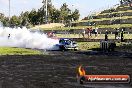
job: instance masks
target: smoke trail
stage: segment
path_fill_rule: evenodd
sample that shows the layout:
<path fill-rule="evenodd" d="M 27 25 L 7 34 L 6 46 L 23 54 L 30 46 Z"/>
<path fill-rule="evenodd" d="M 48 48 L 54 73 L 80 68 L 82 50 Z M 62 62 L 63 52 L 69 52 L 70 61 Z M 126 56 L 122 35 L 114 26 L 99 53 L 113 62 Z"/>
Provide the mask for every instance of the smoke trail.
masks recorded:
<path fill-rule="evenodd" d="M 0 27 L 3 27 L 3 24 L 0 20 Z"/>
<path fill-rule="evenodd" d="M 52 50 L 56 50 L 57 48 L 55 45 L 59 43 L 58 40 L 53 39 L 49 38 L 44 34 L 41 34 L 37 32 L 33 33 L 34 32 L 29 32 L 31 31 L 25 28 L 20 29 L 22 28 L 13 29 L 9 28 L 4 28 L 0 27 L 0 46 L 11 47 L 16 47 L 25 48 L 40 49 Z"/>

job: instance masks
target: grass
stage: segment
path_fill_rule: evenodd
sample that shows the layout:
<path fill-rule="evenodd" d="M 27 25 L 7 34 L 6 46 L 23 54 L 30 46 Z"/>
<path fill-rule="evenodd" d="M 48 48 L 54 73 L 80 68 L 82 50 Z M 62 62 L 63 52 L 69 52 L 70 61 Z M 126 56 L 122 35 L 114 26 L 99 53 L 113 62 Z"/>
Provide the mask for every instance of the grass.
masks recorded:
<path fill-rule="evenodd" d="M 100 42 L 78 42 L 78 46 L 79 50 L 90 50 L 98 48 L 100 48 Z"/>
<path fill-rule="evenodd" d="M 76 27 L 68 27 L 58 28 L 58 30 L 64 30 L 77 29 L 81 29 L 90 27 L 92 26 L 78 26 Z"/>
<path fill-rule="evenodd" d="M 118 43 L 117 47 L 118 46 L 116 49 L 118 51 L 123 52 L 127 52 L 131 53 L 132 51 L 132 43 Z"/>
<path fill-rule="evenodd" d="M 100 42 L 78 42 L 79 50 L 98 50 L 100 47 Z M 116 41 L 116 46 L 117 46 L 115 50 L 117 51 L 124 52 L 132 52 L 132 44 L 130 43 L 131 44 L 127 43 L 117 43 Z"/>
<path fill-rule="evenodd" d="M 123 17 L 118 17 L 108 18 L 104 18 L 96 19 L 84 20 L 79 21 L 75 22 L 72 23 L 76 23 L 87 22 L 100 21 L 111 21 L 113 18 L 113 20 L 120 19 L 120 18 L 123 19 L 131 19 L 132 17 L 132 16 L 121 16 Z"/>
<path fill-rule="evenodd" d="M 69 27 L 55 28 L 42 28 L 39 30 L 52 30 L 50 31 L 55 30 L 68 30 L 75 29 L 73 30 L 83 29 L 84 28 L 85 29 L 90 27 L 95 28 L 95 27 L 96 26 L 78 26 L 74 27 Z M 113 25 L 97 25 L 96 27 L 100 28 L 120 28 L 124 27 L 129 28 L 127 27 L 132 27 L 132 24 L 117 24 Z"/>
<path fill-rule="evenodd" d="M 57 37 L 62 38 L 81 38 L 84 37 L 80 34 L 56 34 Z M 98 36 L 96 38 L 94 34 L 91 35 L 93 36 L 89 39 L 104 39 L 105 37 L 105 35 L 103 34 L 98 34 Z M 132 34 L 124 34 L 124 38 L 127 39 L 132 39 Z M 108 37 L 110 39 L 114 39 L 115 37 L 115 35 L 113 34 L 109 34 Z M 87 34 L 86 36 L 85 34 L 85 38 L 88 38 Z"/>
<path fill-rule="evenodd" d="M 132 16 L 121 16 L 123 17 L 119 17 L 107 18 L 95 19 L 90 20 L 93 21 L 108 21 L 112 19 L 114 20 L 122 18 L 120 19 L 131 19 L 132 17 Z"/>
<path fill-rule="evenodd" d="M 41 30 L 52 30 L 50 31 L 61 30 L 59 31 L 64 30 L 76 29 L 74 30 L 79 29 L 81 29 L 91 27 L 95 27 L 93 26 L 79 26 L 75 27 L 60 27 L 48 28 L 38 28 Z M 36 29 L 31 29 L 34 30 Z"/>
<path fill-rule="evenodd" d="M 94 19 L 87 20 L 84 20 L 72 22 L 73 23 L 82 23 L 85 22 L 83 23 L 88 22 L 96 22 L 101 21 L 99 22 L 104 21 L 109 21 L 119 19 L 132 19 L 132 16 L 123 16 L 121 17 L 106 18 Z M 93 27 L 94 29 L 94 26 L 83 26 L 69 27 L 57 27 L 49 28 L 51 27 L 47 28 L 44 28 L 43 26 L 39 28 L 42 30 L 65 30 L 76 29 L 74 30 L 79 29 L 81 29 L 89 27 Z M 128 27 L 132 27 L 132 24 L 122 24 L 108 25 L 101 25 L 97 24 L 97 27 L 100 28 L 113 28 Z M 115 14 L 115 13 L 120 14 L 128 12 L 128 13 L 132 13 L 132 10 L 128 10 L 126 11 L 122 11 L 107 13 L 101 13 L 96 16 L 106 15 Z M 119 8 L 130 7 L 128 6 L 119 6 Z"/>
<path fill-rule="evenodd" d="M 42 54 L 40 51 L 27 49 L 21 48 L 16 48 L 4 47 L 0 47 L 0 55 L 37 55 Z"/>
<path fill-rule="evenodd" d="M 99 25 L 96 27 L 101 28 L 120 28 L 124 27 L 129 28 L 127 27 L 132 27 L 132 24 L 117 24 L 113 25 Z"/>
<path fill-rule="evenodd" d="M 129 28 L 132 27 L 132 24 L 98 25 L 96 27 L 98 27 L 98 28 L 103 28 L 104 29 L 104 28 L 113 28 L 114 29 L 114 28 L 122 28 L 122 27 Z M 89 27 L 95 28 L 95 26 L 77 26 L 77 27 L 73 27 L 71 29 L 83 29 L 83 28 L 88 28 Z M 64 30 L 66 30 L 65 28 Z M 70 28 L 69 28 L 70 29 Z"/>
<path fill-rule="evenodd" d="M 46 30 L 44 29 L 49 30 L 56 30 L 56 29 L 64 27 L 64 24 L 60 23 L 52 23 L 48 24 L 36 25 L 37 26 L 30 28 L 33 29 L 37 29 Z"/>
<path fill-rule="evenodd" d="M 100 42 L 78 42 L 78 46 L 79 50 L 96 50 L 100 48 Z M 61 35 L 63 34 L 57 34 L 57 37 L 62 38 L 79 38 L 79 34 L 69 34 L 63 35 L 65 34 Z M 122 50 L 121 51 L 125 50 L 125 51 L 132 48 L 132 45 L 123 46 L 126 48 L 120 47 L 125 44 L 121 43 L 116 43 L 117 47 L 118 46 L 116 50 L 118 51 Z M 93 35 L 92 39 L 104 39 L 104 36 L 106 35 L 102 34 L 100 35 L 99 33 L 98 37 L 96 37 Z M 127 39 L 132 39 L 132 34 L 124 34 L 124 38 Z M 109 34 L 109 38 L 108 36 L 109 39 L 114 39 L 115 37 L 115 35 L 113 34 Z M 81 38 L 83 37 L 81 36 L 80 36 Z"/>
<path fill-rule="evenodd" d="M 125 11 L 120 11 L 116 12 L 104 13 L 99 14 L 99 15 L 103 15 L 116 14 L 120 14 L 128 12 L 132 12 L 132 10 L 129 10 Z"/>

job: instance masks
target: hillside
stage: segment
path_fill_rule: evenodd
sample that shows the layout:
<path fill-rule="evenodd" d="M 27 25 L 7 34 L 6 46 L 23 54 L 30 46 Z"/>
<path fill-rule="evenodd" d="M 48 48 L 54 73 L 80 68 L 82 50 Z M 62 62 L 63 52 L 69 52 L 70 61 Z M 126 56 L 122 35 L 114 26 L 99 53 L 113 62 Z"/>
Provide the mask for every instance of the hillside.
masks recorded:
<path fill-rule="evenodd" d="M 121 5 L 115 8 L 114 7 L 110 9 L 105 10 L 101 12 L 93 17 L 91 18 L 93 19 L 86 20 L 82 20 L 77 22 L 73 22 L 72 26 L 76 26 L 74 27 L 80 26 L 78 27 L 83 26 L 88 26 L 97 27 L 101 29 L 111 29 L 109 30 L 116 28 L 120 28 L 124 27 L 128 29 L 130 29 L 132 26 L 132 7 L 128 5 Z"/>
<path fill-rule="evenodd" d="M 37 25 L 31 29 L 47 29 L 60 28 L 64 27 L 64 24 L 60 23 L 48 23 L 50 24 Z"/>
<path fill-rule="evenodd" d="M 132 32 L 131 28 L 132 26 L 132 7 L 128 5 L 119 5 L 121 6 L 117 6 L 110 9 L 107 9 L 103 11 L 98 13 L 99 14 L 91 15 L 93 16 L 89 18 L 91 19 L 85 20 L 84 20 L 73 22 L 72 22 L 71 26 L 73 27 L 65 27 L 64 24 L 58 23 L 53 23 L 41 25 L 37 25 L 31 29 L 35 29 L 48 30 L 48 31 L 53 30 L 62 31 L 69 30 L 73 31 L 73 29 L 75 33 L 75 31 L 79 32 L 78 31 L 77 29 L 81 29 L 91 27 L 96 28 L 94 27 L 98 27 L 99 28 L 99 32 L 105 32 L 105 30 L 111 31 L 111 32 L 115 30 L 112 30 L 116 28 L 120 28 L 120 29 L 125 27 L 126 29 L 126 31 Z"/>

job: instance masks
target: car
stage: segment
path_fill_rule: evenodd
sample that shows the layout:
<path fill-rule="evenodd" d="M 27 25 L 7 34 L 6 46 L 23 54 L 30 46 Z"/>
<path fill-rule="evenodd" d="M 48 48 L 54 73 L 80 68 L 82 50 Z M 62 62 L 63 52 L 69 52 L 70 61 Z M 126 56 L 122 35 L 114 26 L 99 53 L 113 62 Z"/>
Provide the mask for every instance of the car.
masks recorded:
<path fill-rule="evenodd" d="M 60 50 L 64 51 L 68 50 L 72 50 L 77 51 L 78 50 L 78 46 L 76 42 L 71 39 L 66 38 L 62 38 L 60 39 L 59 40 L 59 44 L 56 46 L 58 46 Z"/>

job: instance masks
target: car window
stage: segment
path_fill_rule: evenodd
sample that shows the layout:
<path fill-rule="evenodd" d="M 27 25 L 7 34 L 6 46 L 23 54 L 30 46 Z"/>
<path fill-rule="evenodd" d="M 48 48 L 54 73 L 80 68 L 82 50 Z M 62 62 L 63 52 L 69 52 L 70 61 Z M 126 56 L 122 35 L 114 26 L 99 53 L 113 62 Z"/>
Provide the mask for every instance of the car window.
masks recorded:
<path fill-rule="evenodd" d="M 65 40 L 61 40 L 58 42 L 64 44 L 65 42 Z"/>
<path fill-rule="evenodd" d="M 72 42 L 69 40 L 67 40 L 66 43 L 69 44 Z"/>

